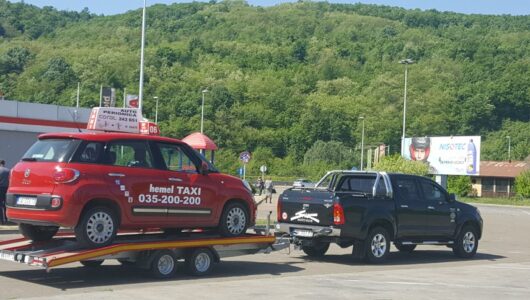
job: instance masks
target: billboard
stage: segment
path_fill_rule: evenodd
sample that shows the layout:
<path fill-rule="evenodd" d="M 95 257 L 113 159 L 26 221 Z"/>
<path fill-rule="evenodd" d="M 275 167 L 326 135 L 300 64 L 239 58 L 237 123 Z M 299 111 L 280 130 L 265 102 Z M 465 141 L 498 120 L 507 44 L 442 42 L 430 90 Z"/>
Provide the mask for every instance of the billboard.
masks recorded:
<path fill-rule="evenodd" d="M 479 175 L 481 138 L 480 136 L 452 136 L 450 137 L 421 137 L 405 138 L 402 156 L 406 159 L 412 160 L 423 161 L 429 164 L 430 173 L 440 175 Z"/>

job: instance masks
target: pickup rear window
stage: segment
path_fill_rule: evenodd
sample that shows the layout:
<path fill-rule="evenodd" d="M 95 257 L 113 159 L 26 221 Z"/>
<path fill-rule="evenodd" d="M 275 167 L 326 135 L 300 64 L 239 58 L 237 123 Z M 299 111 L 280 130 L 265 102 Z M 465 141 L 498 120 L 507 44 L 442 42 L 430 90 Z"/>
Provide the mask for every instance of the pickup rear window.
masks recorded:
<path fill-rule="evenodd" d="M 72 139 L 42 139 L 44 140 L 39 140 L 29 148 L 29 149 L 24 155 L 22 159 L 24 161 L 52 162 L 63 162 L 68 160 L 71 154 L 75 149 L 80 141 Z"/>
<path fill-rule="evenodd" d="M 343 176 L 339 182 L 338 186 L 337 191 L 352 192 L 356 192 L 366 194 L 372 194 L 374 185 L 376 180 L 376 176 Z M 377 190 L 377 194 L 386 194 L 386 189 L 384 184 L 384 180 L 380 179 L 378 183 Z"/>

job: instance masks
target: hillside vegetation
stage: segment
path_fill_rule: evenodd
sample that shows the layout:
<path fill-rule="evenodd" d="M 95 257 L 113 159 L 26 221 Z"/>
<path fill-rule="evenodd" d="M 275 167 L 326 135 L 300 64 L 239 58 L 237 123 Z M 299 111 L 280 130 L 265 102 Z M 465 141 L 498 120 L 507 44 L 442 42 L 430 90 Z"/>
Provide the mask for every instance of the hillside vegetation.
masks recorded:
<path fill-rule="evenodd" d="M 238 166 L 237 154 L 245 149 L 255 154 L 249 166 L 250 173 L 257 174 L 260 165 L 267 164 L 271 173 L 281 176 L 320 176 L 324 169 L 357 167 L 360 159 L 361 116 L 365 116 L 365 145 L 388 144 L 392 153 L 399 151 L 402 126 L 404 67 L 398 61 L 409 57 L 418 63 L 409 66 L 407 116 L 407 136 L 482 135 L 482 160 L 507 160 L 507 135 L 511 136 L 512 159 L 524 159 L 530 153 L 530 16 L 487 16 L 412 10 L 382 6 L 301 2 L 262 8 L 251 6 L 241 1 L 212 2 L 206 3 L 155 5 L 148 8 L 145 76 L 144 115 L 154 118 L 154 95 L 160 98 L 159 118 L 164 135 L 181 138 L 200 128 L 201 90 L 208 88 L 205 104 L 205 131 L 220 147 L 216 163 L 224 171 L 233 173 Z M 62 12 L 49 7 L 42 8 L 0 0 L 0 89 L 7 99 L 74 106 L 77 82 L 81 82 L 81 105 L 91 107 L 99 104 L 99 85 L 116 87 L 121 100 L 124 87 L 132 94 L 138 90 L 141 23 L 141 10 L 113 16 L 97 16 L 87 12 Z"/>

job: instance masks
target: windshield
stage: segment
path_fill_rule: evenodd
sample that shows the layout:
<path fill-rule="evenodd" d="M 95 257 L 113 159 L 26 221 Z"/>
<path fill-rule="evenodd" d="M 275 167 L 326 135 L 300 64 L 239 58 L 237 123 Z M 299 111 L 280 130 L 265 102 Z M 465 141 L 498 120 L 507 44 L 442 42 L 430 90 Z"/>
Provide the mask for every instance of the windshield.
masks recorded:
<path fill-rule="evenodd" d="M 78 140 L 68 139 L 44 139 L 38 141 L 30 147 L 28 151 L 23 156 L 22 160 L 27 161 L 52 162 L 63 162 L 68 160 L 71 154 L 78 144 Z"/>

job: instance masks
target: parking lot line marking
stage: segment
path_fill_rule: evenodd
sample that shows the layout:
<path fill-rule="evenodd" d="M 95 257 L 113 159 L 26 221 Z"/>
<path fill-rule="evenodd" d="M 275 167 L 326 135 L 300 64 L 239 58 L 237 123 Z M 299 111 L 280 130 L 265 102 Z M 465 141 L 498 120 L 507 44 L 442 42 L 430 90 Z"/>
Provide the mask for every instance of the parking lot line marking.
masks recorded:
<path fill-rule="evenodd" d="M 522 270 L 530 270 L 530 266 L 528 267 L 509 266 L 487 266 L 488 268 L 501 269 L 505 269 Z"/>

